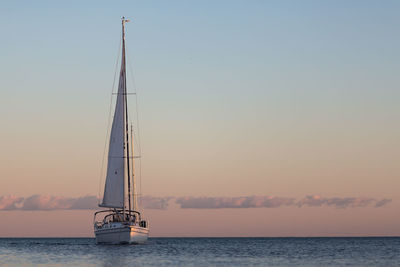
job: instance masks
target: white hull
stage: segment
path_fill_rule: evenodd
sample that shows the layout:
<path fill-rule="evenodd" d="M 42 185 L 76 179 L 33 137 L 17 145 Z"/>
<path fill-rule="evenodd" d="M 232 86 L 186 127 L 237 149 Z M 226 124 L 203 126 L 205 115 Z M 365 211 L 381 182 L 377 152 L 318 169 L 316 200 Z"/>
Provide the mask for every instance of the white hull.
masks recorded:
<path fill-rule="evenodd" d="M 96 243 L 101 244 L 139 244 L 147 242 L 149 232 L 148 228 L 140 227 L 136 225 L 119 225 L 116 227 L 108 228 L 95 230 Z"/>

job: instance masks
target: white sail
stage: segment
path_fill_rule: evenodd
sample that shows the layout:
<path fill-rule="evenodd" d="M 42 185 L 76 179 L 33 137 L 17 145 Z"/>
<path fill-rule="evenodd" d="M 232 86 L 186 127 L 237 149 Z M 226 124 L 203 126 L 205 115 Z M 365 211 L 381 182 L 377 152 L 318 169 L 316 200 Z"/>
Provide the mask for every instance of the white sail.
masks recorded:
<path fill-rule="evenodd" d="M 103 207 L 118 208 L 124 208 L 124 183 L 125 171 L 124 160 L 125 162 L 124 153 L 124 148 L 125 144 L 124 141 L 125 133 L 124 129 L 125 125 L 124 111 L 125 83 L 125 61 L 123 56 L 121 67 L 121 70 L 116 104 L 110 137 L 108 156 L 108 161 L 106 181 L 104 191 L 103 201 L 99 206 Z"/>

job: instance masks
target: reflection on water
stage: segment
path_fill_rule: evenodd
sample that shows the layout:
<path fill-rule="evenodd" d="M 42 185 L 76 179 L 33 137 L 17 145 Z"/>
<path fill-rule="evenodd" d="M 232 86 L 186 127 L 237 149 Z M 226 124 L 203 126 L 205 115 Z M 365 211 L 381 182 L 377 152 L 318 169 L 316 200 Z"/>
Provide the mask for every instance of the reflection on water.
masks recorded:
<path fill-rule="evenodd" d="M 93 238 L 2 238 L 0 242 L 0 266 L 61 266 L 65 265 L 82 266 L 134 266 L 151 265 L 155 266 L 166 265 L 202 265 L 309 265 L 321 266 L 326 265 L 397 265 L 400 261 L 400 238 L 150 238 L 148 243 L 144 245 L 96 245 Z"/>

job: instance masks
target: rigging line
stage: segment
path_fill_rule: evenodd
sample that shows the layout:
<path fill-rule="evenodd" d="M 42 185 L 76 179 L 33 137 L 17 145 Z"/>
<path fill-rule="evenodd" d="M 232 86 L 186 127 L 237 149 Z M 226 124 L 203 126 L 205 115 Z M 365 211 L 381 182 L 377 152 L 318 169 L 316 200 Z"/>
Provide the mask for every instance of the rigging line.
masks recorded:
<path fill-rule="evenodd" d="M 136 182 L 138 180 L 137 177 L 139 178 L 139 182 L 137 183 L 136 184 L 136 192 L 138 191 L 140 192 L 136 193 L 135 194 L 137 198 L 137 209 L 139 210 L 141 206 L 141 176 L 142 178 L 141 171 L 141 155 L 138 155 L 135 161 L 135 163 L 138 159 L 139 163 L 139 167 L 138 165 L 139 172 L 137 173 L 136 171 L 135 178 Z M 135 130 L 132 131 L 134 139 L 133 142 L 135 142 L 135 140 L 137 145 L 137 142 L 136 133 Z M 132 119 L 131 121 L 131 126 L 132 124 Z M 139 189 L 138 187 L 139 184 Z"/>
<path fill-rule="evenodd" d="M 134 130 L 134 125 L 135 125 L 132 120 L 132 117 L 134 116 L 130 116 L 130 123 L 132 128 L 133 126 L 132 134 L 133 132 L 133 141 L 136 148 L 136 144 L 139 148 L 138 144 L 138 140 L 135 129 Z M 141 158 L 141 154 L 137 153 L 135 154 L 138 156 L 134 156 L 133 154 L 133 156 L 137 158 Z M 129 115 L 131 115 L 130 113 Z"/>
<path fill-rule="evenodd" d="M 138 133 L 137 139 L 138 141 L 138 148 L 140 155 L 142 155 L 141 144 L 140 131 L 139 122 L 138 93 L 134 77 L 130 59 L 129 54 L 127 48 L 126 49 L 126 55 L 128 63 L 131 79 L 132 79 L 133 87 L 135 95 L 136 117 Z M 140 158 L 139 163 L 139 196 L 140 194 L 139 201 L 139 206 L 142 206 L 142 161 Z"/>
<path fill-rule="evenodd" d="M 142 162 L 140 158 L 139 160 L 139 202 L 138 200 L 139 204 L 139 207 L 142 207 Z"/>
<path fill-rule="evenodd" d="M 140 190 L 141 190 L 140 185 L 141 187 L 141 155 L 135 156 L 133 154 L 132 158 L 133 162 L 133 168 L 138 169 L 134 167 L 136 163 L 139 159 L 139 173 L 136 172 L 134 175 L 134 179 L 135 181 L 132 185 L 133 188 L 134 186 L 133 195 L 134 199 L 136 204 L 135 205 L 136 209 L 139 210 L 141 205 L 141 198 L 140 200 L 141 195 Z M 130 120 L 131 126 L 131 139 L 133 135 L 132 145 L 134 145 L 136 140 L 136 144 L 137 144 L 135 130 L 134 131 L 132 120 Z M 139 177 L 139 182 L 137 182 L 137 177 Z M 138 183 L 139 185 L 139 190 L 138 189 Z"/>
<path fill-rule="evenodd" d="M 139 164 L 138 168 L 135 167 L 136 170 L 134 180 L 135 178 L 135 185 L 131 186 L 135 186 L 133 195 L 135 199 L 136 203 L 136 206 L 137 210 L 140 210 L 141 204 L 141 156 L 139 148 L 139 153 L 137 153 L 137 156 L 133 155 L 131 156 L 136 159 L 132 161 L 134 165 L 139 160 Z M 133 128 L 131 131 L 131 135 L 133 135 L 132 145 L 136 146 L 134 147 L 139 147 L 138 144 L 138 140 L 135 129 L 134 130 L 132 118 L 134 116 L 130 116 L 130 123 Z M 136 171 L 139 170 L 139 172 Z"/>
<path fill-rule="evenodd" d="M 129 60 L 128 49 L 126 46 L 126 61 L 128 64 L 129 68 L 129 72 L 132 84 L 133 92 L 131 93 L 126 93 L 129 95 L 135 95 L 135 110 L 136 108 L 135 116 L 132 116 L 131 109 L 128 110 L 130 121 L 131 125 L 138 125 L 133 122 L 139 122 L 138 121 L 138 117 L 137 98 L 137 91 L 135 82 L 133 74 L 132 69 L 131 61 Z M 136 134 L 136 133 L 135 129 L 134 132 L 133 130 L 135 146 L 139 149 L 136 149 L 140 152 L 137 154 L 141 155 L 140 143 L 139 138 Z M 133 117 L 133 121 L 132 120 Z"/>
<path fill-rule="evenodd" d="M 131 123 L 131 139 L 132 153 L 132 157 L 133 155 L 131 162 L 132 160 L 132 188 L 133 204 L 133 209 L 136 210 L 137 210 L 137 203 L 136 186 L 135 168 L 134 145 L 133 134 L 133 126 Z"/>
<path fill-rule="evenodd" d="M 98 190 L 98 204 L 100 204 L 101 194 L 101 186 L 103 183 L 103 178 L 104 166 L 106 150 L 107 146 L 107 142 L 110 132 L 110 126 L 112 110 L 112 103 L 116 77 L 118 69 L 118 67 L 120 56 L 122 38 L 121 36 L 120 41 L 118 48 L 117 59 L 116 61 L 114 74 L 112 86 L 111 91 L 110 101 L 108 118 L 106 135 L 104 144 L 102 160 L 101 167 L 99 183 Z"/>
<path fill-rule="evenodd" d="M 135 153 L 139 156 L 137 157 L 141 157 L 140 145 L 138 139 L 139 139 L 136 133 L 135 126 L 134 128 L 135 123 L 133 122 L 136 122 L 131 119 L 134 118 L 135 120 L 135 116 L 132 116 L 131 112 L 129 111 L 128 110 L 130 121 L 131 126 L 133 126 L 133 140 L 135 147 L 139 147 L 138 148 L 139 153 Z"/>
<path fill-rule="evenodd" d="M 136 122 L 138 130 L 137 136 L 138 142 L 138 148 L 141 155 L 141 141 L 140 134 L 139 119 L 139 115 L 138 96 L 138 92 L 135 80 L 133 73 L 133 69 L 131 63 L 131 61 L 129 57 L 128 49 L 126 47 L 126 55 L 129 68 L 130 75 L 132 80 L 132 86 L 134 90 L 135 100 L 136 121 Z"/>

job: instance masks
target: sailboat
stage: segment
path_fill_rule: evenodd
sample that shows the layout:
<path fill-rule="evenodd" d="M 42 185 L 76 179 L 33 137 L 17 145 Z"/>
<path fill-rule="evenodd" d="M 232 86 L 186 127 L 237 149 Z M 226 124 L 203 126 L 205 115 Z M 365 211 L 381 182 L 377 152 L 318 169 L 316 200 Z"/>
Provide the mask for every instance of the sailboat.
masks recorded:
<path fill-rule="evenodd" d="M 129 134 L 127 95 L 126 70 L 125 47 L 125 24 L 130 21 L 122 17 L 122 55 L 118 89 L 113 120 L 109 139 L 108 156 L 108 160 L 103 199 L 99 206 L 105 209 L 95 212 L 94 217 L 94 232 L 97 243 L 116 244 L 122 244 L 143 243 L 147 241 L 149 232 L 149 226 L 147 221 L 142 218 L 142 214 L 138 210 L 134 166 L 135 157 L 133 154 L 133 135 L 132 126 Z"/>

